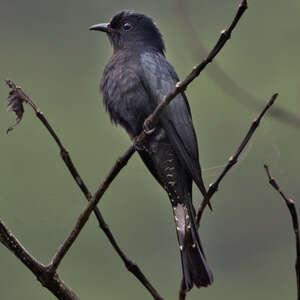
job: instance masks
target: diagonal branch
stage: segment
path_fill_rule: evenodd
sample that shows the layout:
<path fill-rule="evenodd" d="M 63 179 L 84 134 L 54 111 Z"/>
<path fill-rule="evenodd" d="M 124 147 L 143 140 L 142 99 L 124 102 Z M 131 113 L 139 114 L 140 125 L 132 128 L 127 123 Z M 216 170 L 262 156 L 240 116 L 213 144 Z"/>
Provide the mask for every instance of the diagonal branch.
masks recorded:
<path fill-rule="evenodd" d="M 247 1 L 243 0 L 239 6 L 238 10 L 234 19 L 232 23 L 228 29 L 222 31 L 220 36 L 216 44 L 206 58 L 200 64 L 193 68 L 192 72 L 182 81 L 178 82 L 174 88 L 169 94 L 165 96 L 161 102 L 156 108 L 152 114 L 145 120 L 144 126 L 146 129 L 151 131 L 151 129 L 158 121 L 161 114 L 163 110 L 176 96 L 182 92 L 184 92 L 188 85 L 197 77 L 198 77 L 203 70 L 208 64 L 212 62 L 215 57 L 220 51 L 224 46 L 231 36 L 232 32 L 236 26 L 238 22 L 244 13 L 248 6 Z M 144 132 L 142 132 L 138 139 L 139 140 L 147 134 Z"/>
<path fill-rule="evenodd" d="M 0 242 L 12 252 L 13 252 L 18 259 L 34 274 L 44 287 L 45 287 L 54 295 L 59 299 L 64 300 L 79 300 L 79 298 L 59 277 L 57 273 L 51 273 L 48 268 L 43 265 L 34 258 L 22 245 L 9 230 L 5 225 L 0 218 Z"/>
<path fill-rule="evenodd" d="M 91 206 L 94 211 L 100 227 L 107 237 L 113 248 L 118 254 L 129 271 L 141 282 L 154 298 L 160 300 L 162 298 L 148 280 L 137 265 L 126 256 L 119 246 L 112 233 L 109 227 L 106 223 L 99 209 L 95 206 L 98 204 L 94 202 L 88 205 L 78 219 L 74 228 L 53 258 L 49 268 L 52 273 L 54 273 L 62 259 L 70 248 L 86 222 L 91 212 Z M 11 93 L 19 99 L 19 102 L 24 102 L 31 106 L 40 120 L 51 135 L 59 148 L 61 156 L 72 176 L 88 201 L 96 198 L 97 194 L 93 197 L 82 179 L 73 163 L 69 154 L 45 116 L 38 107 L 24 92 L 21 88 L 16 86 L 11 80 L 7 80 L 6 83 L 11 89 Z M 117 175 L 120 170 L 124 167 L 135 151 L 132 145 L 116 162 L 107 178 L 102 185 L 102 193 L 99 199 L 94 200 L 98 202 L 111 182 Z"/>
<path fill-rule="evenodd" d="M 218 189 L 220 183 L 229 170 L 238 162 L 238 159 L 240 155 L 246 146 L 256 130 L 259 125 L 261 120 L 265 114 L 273 104 L 279 94 L 275 93 L 268 102 L 267 104 L 259 115 L 258 118 L 253 121 L 247 133 L 242 142 L 238 148 L 235 154 L 229 158 L 229 160 L 227 164 L 217 179 L 213 184 L 211 184 L 207 193 L 208 200 L 203 200 L 200 207 L 199 208 L 197 214 L 196 222 L 198 227 L 199 227 L 200 221 L 207 204 L 207 202 L 214 194 Z"/>
<path fill-rule="evenodd" d="M 299 300 L 300 298 L 300 244 L 299 229 L 299 225 L 297 212 L 294 201 L 291 199 L 286 197 L 275 180 L 271 175 L 269 169 L 268 165 L 264 165 L 264 167 L 268 176 L 270 185 L 279 193 L 284 200 L 287 207 L 291 216 L 296 243 L 296 259 L 295 268 L 296 272 L 297 288 L 297 299 Z"/>
<path fill-rule="evenodd" d="M 250 128 L 247 133 L 239 147 L 234 155 L 230 157 L 228 163 L 223 170 L 217 179 L 214 183 L 210 185 L 207 194 L 207 199 L 203 199 L 203 200 L 197 212 L 196 220 L 196 224 L 199 229 L 201 219 L 204 211 L 208 203 L 214 194 L 218 189 L 220 183 L 227 173 L 238 161 L 240 155 L 246 146 L 256 130 L 259 125 L 261 120 L 265 114 L 275 101 L 278 95 L 279 94 L 274 94 L 268 102 L 256 120 L 253 121 Z M 181 285 L 179 292 L 179 300 L 184 300 L 186 297 L 186 291 L 184 290 L 185 286 L 183 279 Z"/>

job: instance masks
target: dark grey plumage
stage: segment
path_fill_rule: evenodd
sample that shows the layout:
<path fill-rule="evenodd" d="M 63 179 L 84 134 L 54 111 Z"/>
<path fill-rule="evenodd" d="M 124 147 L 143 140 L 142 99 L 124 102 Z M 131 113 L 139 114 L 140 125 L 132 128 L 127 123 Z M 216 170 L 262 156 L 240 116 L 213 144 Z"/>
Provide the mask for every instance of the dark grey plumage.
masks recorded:
<path fill-rule="evenodd" d="M 161 34 L 151 19 L 144 15 L 127 11 L 123 11 L 114 16 L 110 23 L 105 23 L 92 26 L 90 29 L 106 32 L 113 47 L 113 55 L 106 67 L 101 82 L 101 89 L 104 104 L 113 122 L 124 127 L 133 140 L 142 131 L 144 121 L 155 108 L 162 98 L 172 90 L 179 79 L 173 68 L 168 62 L 164 55 L 165 49 Z M 172 205 L 179 243 L 186 289 L 191 289 L 194 283 L 197 287 L 207 286 L 213 282 L 213 276 L 207 265 L 195 225 L 195 217 L 192 202 L 192 182 L 194 181 L 204 196 L 206 192 L 202 179 L 198 155 L 198 149 L 196 136 L 192 122 L 190 110 L 185 94 L 181 93 L 171 102 L 164 111 L 154 133 L 147 140 L 144 150 L 138 150 L 142 159 L 152 174 L 168 194 Z"/>

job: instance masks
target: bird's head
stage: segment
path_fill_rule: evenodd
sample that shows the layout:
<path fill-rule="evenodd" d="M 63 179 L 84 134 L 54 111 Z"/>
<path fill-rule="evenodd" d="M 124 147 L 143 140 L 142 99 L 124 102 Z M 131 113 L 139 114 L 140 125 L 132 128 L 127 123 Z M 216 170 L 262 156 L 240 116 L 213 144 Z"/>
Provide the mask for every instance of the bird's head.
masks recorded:
<path fill-rule="evenodd" d="M 122 11 L 114 16 L 109 23 L 103 23 L 94 25 L 89 28 L 91 30 L 101 31 L 107 33 L 108 37 L 112 44 L 115 51 L 126 48 L 130 48 L 134 50 L 140 47 L 149 47 L 159 51 L 163 53 L 165 49 L 164 43 L 161 35 L 157 27 L 152 20 L 152 19 L 142 14 L 130 11 Z"/>

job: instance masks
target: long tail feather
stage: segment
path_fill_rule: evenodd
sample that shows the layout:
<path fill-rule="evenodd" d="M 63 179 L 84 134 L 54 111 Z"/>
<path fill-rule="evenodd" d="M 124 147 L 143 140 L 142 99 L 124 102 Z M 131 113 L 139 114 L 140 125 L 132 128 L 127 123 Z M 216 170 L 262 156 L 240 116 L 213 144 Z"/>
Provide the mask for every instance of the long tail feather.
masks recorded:
<path fill-rule="evenodd" d="M 177 205 L 173 206 L 173 210 L 176 227 L 177 234 L 181 256 L 183 274 L 185 282 L 186 290 L 190 290 L 194 284 L 198 287 L 206 287 L 213 282 L 213 276 L 207 264 L 197 231 L 195 227 L 194 216 L 191 208 L 182 203 L 177 203 Z"/>

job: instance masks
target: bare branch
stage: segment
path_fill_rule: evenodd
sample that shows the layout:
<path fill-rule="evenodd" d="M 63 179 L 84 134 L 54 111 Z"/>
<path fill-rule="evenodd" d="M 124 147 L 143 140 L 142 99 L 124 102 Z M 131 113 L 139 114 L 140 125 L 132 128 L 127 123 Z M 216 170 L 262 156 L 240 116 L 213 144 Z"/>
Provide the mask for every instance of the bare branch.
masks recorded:
<path fill-rule="evenodd" d="M 207 195 L 208 199 L 212 199 L 211 198 L 218 189 L 220 183 L 229 170 L 238 162 L 238 159 L 240 155 L 246 146 L 256 130 L 259 125 L 261 120 L 270 107 L 272 106 L 276 99 L 278 95 L 276 92 L 271 98 L 268 102 L 267 104 L 259 115 L 258 118 L 253 121 L 247 133 L 242 142 L 238 148 L 235 154 L 229 158 L 229 160 L 227 164 L 217 179 L 214 183 L 210 185 Z M 198 210 L 197 215 L 196 222 L 198 227 L 199 227 L 200 221 L 205 208 L 207 204 L 206 200 L 204 199 L 201 204 L 201 205 Z"/>
<path fill-rule="evenodd" d="M 43 113 L 39 108 L 24 92 L 21 87 L 16 86 L 14 82 L 10 80 L 5 80 L 6 84 L 11 88 L 10 96 L 11 94 L 15 95 L 15 101 L 24 102 L 31 106 L 31 107 L 50 134 L 55 141 L 60 150 L 61 156 L 68 168 L 74 179 L 88 200 L 93 197 L 92 196 L 76 169 L 69 155 L 67 149 L 63 145 L 52 127 L 46 118 Z"/>
<path fill-rule="evenodd" d="M 178 82 L 174 88 L 169 94 L 165 96 L 161 102 L 156 108 L 152 114 L 145 120 L 144 126 L 147 130 L 151 130 L 158 121 L 161 114 L 164 108 L 179 94 L 184 91 L 187 87 L 194 79 L 200 75 L 200 74 L 207 65 L 212 62 L 215 57 L 220 51 L 224 46 L 231 36 L 232 32 L 240 19 L 244 13 L 248 6 L 246 0 L 243 0 L 239 6 L 237 13 L 232 23 L 228 29 L 222 31 L 218 41 L 214 47 L 208 55 L 206 59 L 203 60 L 200 64 L 193 68 L 192 72 L 182 81 Z M 142 138 L 141 134 L 138 139 L 139 141 Z"/>
<path fill-rule="evenodd" d="M 253 121 L 247 133 L 242 142 L 239 146 L 235 154 L 229 158 L 229 160 L 227 164 L 217 179 L 214 183 L 210 185 L 207 194 L 207 199 L 204 198 L 197 212 L 196 220 L 196 224 L 199 229 L 201 219 L 204 211 L 208 203 L 214 194 L 218 189 L 220 183 L 227 173 L 238 161 L 239 156 L 247 145 L 260 123 L 261 120 L 265 114 L 273 104 L 279 94 L 275 93 L 270 99 L 267 104 L 259 115 L 258 118 Z M 179 300 L 184 300 L 186 295 L 183 289 L 184 285 L 182 280 L 180 291 L 179 289 Z"/>
<path fill-rule="evenodd" d="M 24 92 L 21 88 L 16 86 L 11 80 L 7 80 L 6 83 L 10 87 L 21 103 L 25 102 L 31 106 L 40 120 L 54 139 L 60 150 L 61 156 L 72 176 L 88 201 L 90 201 L 93 197 L 79 174 L 73 163 L 69 154 L 45 116 L 38 107 Z M 137 265 L 126 256 L 119 246 L 117 242 L 98 208 L 92 204 L 99 226 L 104 232 L 111 244 L 113 248 L 118 254 L 122 260 L 125 266 L 145 287 L 151 294 L 154 299 L 163 299 L 150 283 Z M 86 218 L 87 214 L 89 217 L 90 206 L 88 205 L 77 221 L 75 226 L 71 233 L 59 249 L 49 266 L 50 271 L 54 273 L 62 259 L 73 243 L 87 220 Z M 110 181 L 108 184 L 109 176 L 117 176 L 118 173 L 126 164 L 135 151 L 134 147 L 130 146 L 127 150 L 116 162 L 111 172 L 103 183 L 104 190 L 106 190 L 110 183 Z M 102 194 L 97 201 L 99 201 L 103 194 Z"/>
<path fill-rule="evenodd" d="M 281 190 L 278 184 L 275 180 L 271 175 L 269 169 L 268 165 L 264 165 L 267 175 L 268 176 L 270 185 L 279 193 L 284 200 L 287 207 L 291 216 L 293 228 L 294 229 L 296 244 L 296 259 L 295 268 L 296 272 L 297 288 L 297 299 L 299 300 L 300 298 L 300 244 L 299 229 L 299 225 L 297 212 L 294 201 L 291 199 L 286 197 L 284 193 Z"/>
<path fill-rule="evenodd" d="M 45 287 L 54 295 L 59 299 L 64 300 L 79 300 L 79 298 L 59 277 L 57 273 L 53 273 L 49 272 L 48 268 L 43 265 L 36 260 L 22 245 L 8 229 L 2 220 L 0 220 L 0 242 L 5 246 L 12 252 L 13 252 L 18 259 L 34 274 L 44 287 Z"/>
<path fill-rule="evenodd" d="M 209 77 L 226 93 L 241 104 L 256 111 L 259 111 L 263 100 L 257 97 L 242 87 L 227 73 L 224 70 L 216 61 L 206 71 Z M 187 32 L 184 36 L 187 39 L 191 46 L 190 48 L 196 60 L 197 60 L 201 57 L 207 56 L 208 52 L 202 43 L 199 37 L 199 29 L 195 30 L 195 28 L 188 12 L 188 1 L 182 0 L 174 0 L 177 8 L 178 18 L 182 23 L 182 28 Z M 280 107 L 275 107 L 269 112 L 269 117 L 273 118 L 285 124 L 296 128 L 300 128 L 300 116 L 292 112 L 290 112 Z"/>

